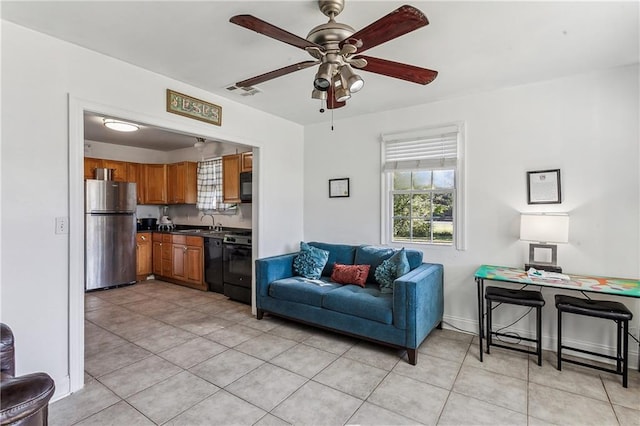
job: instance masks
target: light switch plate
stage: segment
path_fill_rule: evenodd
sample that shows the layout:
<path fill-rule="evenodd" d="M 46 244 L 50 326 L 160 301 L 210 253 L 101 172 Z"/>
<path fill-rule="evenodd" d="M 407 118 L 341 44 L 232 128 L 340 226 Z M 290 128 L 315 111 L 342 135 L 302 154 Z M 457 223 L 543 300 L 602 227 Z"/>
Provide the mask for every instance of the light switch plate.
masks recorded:
<path fill-rule="evenodd" d="M 55 234 L 68 234 L 68 217 L 56 217 L 55 220 Z"/>

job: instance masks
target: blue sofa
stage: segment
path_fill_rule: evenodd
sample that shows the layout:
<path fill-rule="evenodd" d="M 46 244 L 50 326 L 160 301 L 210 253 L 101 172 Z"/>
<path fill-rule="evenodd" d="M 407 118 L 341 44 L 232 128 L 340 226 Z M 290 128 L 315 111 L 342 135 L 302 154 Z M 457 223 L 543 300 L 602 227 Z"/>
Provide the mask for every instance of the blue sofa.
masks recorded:
<path fill-rule="evenodd" d="M 293 263 L 298 253 L 292 253 L 256 260 L 256 296 L 257 318 L 262 320 L 264 312 L 391 346 L 406 349 L 410 364 L 417 365 L 417 348 L 434 328 L 440 328 L 443 315 L 443 266 L 439 264 L 422 263 L 422 251 L 405 249 L 410 271 L 394 281 L 393 293 L 382 293 L 374 276 L 376 267 L 395 253 L 392 248 L 310 242 L 309 245 L 330 252 L 320 280 L 311 280 L 295 275 Z M 334 263 L 350 265 L 371 264 L 365 288 L 356 285 L 342 285 L 331 282 L 330 278 Z"/>

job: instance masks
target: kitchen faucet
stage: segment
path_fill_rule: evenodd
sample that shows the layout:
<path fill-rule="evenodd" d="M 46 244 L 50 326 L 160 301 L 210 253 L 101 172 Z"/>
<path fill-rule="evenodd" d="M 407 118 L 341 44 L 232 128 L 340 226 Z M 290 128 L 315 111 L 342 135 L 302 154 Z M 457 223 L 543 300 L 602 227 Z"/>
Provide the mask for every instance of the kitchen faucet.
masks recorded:
<path fill-rule="evenodd" d="M 201 221 L 203 221 L 206 216 L 207 216 L 211 217 L 212 221 L 212 225 L 209 226 L 210 231 L 211 230 L 215 229 L 215 219 L 213 215 L 211 214 L 203 214 L 201 218 Z"/>

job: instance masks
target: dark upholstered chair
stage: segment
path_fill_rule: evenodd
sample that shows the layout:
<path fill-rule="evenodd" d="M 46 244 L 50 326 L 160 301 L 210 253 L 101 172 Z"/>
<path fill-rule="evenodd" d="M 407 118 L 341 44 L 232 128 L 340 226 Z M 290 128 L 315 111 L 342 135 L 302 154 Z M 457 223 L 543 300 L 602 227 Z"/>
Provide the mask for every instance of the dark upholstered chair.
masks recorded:
<path fill-rule="evenodd" d="M 54 381 L 47 373 L 36 373 L 15 377 L 14 335 L 7 325 L 0 323 L 0 425 L 40 426 L 47 425 L 48 413 L 48 403 L 54 392 L 55 388 Z"/>

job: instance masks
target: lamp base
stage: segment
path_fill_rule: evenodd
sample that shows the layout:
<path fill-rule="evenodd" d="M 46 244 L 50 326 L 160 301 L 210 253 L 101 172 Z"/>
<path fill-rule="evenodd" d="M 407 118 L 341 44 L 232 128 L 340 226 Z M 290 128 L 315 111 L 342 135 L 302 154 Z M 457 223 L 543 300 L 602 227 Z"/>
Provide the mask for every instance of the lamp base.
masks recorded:
<path fill-rule="evenodd" d="M 524 266 L 525 271 L 527 271 L 531 268 L 532 268 L 545 271 L 550 272 L 562 273 L 562 269 L 560 266 L 554 265 L 539 264 L 531 263 L 526 263 Z"/>

